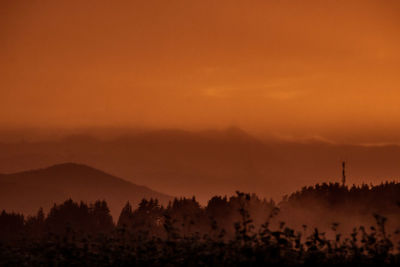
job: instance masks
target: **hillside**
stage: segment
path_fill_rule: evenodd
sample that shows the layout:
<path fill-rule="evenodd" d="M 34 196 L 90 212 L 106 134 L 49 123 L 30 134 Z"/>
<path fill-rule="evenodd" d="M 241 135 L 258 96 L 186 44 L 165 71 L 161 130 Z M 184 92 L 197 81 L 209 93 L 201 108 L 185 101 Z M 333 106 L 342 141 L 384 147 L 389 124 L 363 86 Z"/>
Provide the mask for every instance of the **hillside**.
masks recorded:
<path fill-rule="evenodd" d="M 59 203 L 64 201 L 68 198 L 78 201 L 92 202 L 96 200 L 107 200 L 113 217 L 116 219 L 124 204 L 129 200 L 134 206 L 143 198 L 155 198 L 159 199 L 161 203 L 167 203 L 172 197 L 152 190 L 146 187 L 137 185 L 88 166 L 74 163 L 65 163 L 42 169 L 0 175 L 0 210 L 5 209 L 11 211 L 22 212 L 26 214 L 34 214 L 40 206 L 47 210 L 55 203 Z"/>

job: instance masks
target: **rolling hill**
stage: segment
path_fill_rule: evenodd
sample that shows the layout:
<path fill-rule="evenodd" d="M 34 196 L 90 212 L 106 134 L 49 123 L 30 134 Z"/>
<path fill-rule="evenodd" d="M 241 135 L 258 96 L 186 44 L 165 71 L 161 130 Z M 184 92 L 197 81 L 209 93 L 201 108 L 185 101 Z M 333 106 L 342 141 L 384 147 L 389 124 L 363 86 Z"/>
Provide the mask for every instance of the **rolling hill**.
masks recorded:
<path fill-rule="evenodd" d="M 141 199 L 146 198 L 156 198 L 162 203 L 166 204 L 172 197 L 152 190 L 146 187 L 137 185 L 101 171 L 82 164 L 68 163 L 64 163 L 41 169 L 0 175 L 0 210 L 4 209 L 10 211 L 22 212 L 25 214 L 33 214 L 37 211 L 38 207 L 42 207 L 46 210 L 50 208 L 53 204 L 62 202 L 69 198 L 78 201 L 92 202 L 98 200 L 107 200 L 114 219 L 118 217 L 123 205 L 128 201 L 134 205 L 138 204 Z"/>

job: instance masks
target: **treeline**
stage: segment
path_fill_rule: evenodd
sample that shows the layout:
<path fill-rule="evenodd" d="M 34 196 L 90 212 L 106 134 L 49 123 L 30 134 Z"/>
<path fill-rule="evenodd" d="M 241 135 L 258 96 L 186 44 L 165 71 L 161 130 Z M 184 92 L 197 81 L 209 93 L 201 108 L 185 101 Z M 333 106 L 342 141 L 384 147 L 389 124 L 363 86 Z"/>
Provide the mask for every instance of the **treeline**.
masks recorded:
<path fill-rule="evenodd" d="M 398 265 L 400 261 L 400 245 L 398 232 L 386 230 L 386 218 L 378 214 L 374 215 L 375 225 L 370 227 L 358 226 L 354 223 L 352 232 L 346 236 L 338 231 L 338 224 L 332 222 L 330 233 L 325 233 L 315 228 L 293 228 L 280 219 L 289 217 L 294 208 L 313 209 L 312 204 L 317 202 L 328 210 L 334 210 L 364 202 L 378 209 L 381 204 L 382 211 L 399 214 L 400 188 L 398 183 L 387 183 L 377 186 L 354 186 L 350 188 L 335 184 L 325 184 L 307 187 L 287 197 L 278 205 L 274 201 L 261 199 L 254 195 L 237 192 L 234 197 L 213 197 L 204 208 L 193 198 L 177 198 L 164 208 L 155 199 L 143 200 L 135 210 L 128 202 L 122 210 L 118 219 L 114 222 L 106 202 L 97 200 L 94 204 L 78 203 L 70 199 L 61 204 L 53 206 L 47 215 L 40 208 L 37 215 L 25 217 L 20 214 L 0 212 L 0 265 L 17 266 L 47 265 L 54 266 L 80 265 L 111 266 L 174 266 L 178 265 L 191 266 L 219 266 L 275 265 L 290 265 L 315 264 L 334 265 L 375 264 Z M 367 212 L 372 219 L 372 213 L 354 206 L 354 213 Z"/>
<path fill-rule="evenodd" d="M 315 201 L 326 208 L 345 209 L 360 213 L 383 212 L 398 212 L 397 208 L 400 203 L 400 183 L 393 182 L 386 182 L 375 186 L 371 185 L 363 184 L 359 186 L 354 185 L 350 187 L 344 186 L 337 183 L 324 183 L 313 186 L 305 187 L 285 198 L 282 204 L 289 204 L 295 206 L 307 206 Z"/>
<path fill-rule="evenodd" d="M 156 199 L 142 200 L 134 210 L 129 201 L 122 210 L 118 220 L 114 223 L 108 207 L 106 201 L 98 201 L 89 205 L 83 202 L 77 203 L 70 199 L 59 205 L 54 204 L 47 215 L 40 208 L 36 216 L 30 216 L 26 218 L 21 214 L 2 212 L 0 216 L 0 240 L 4 242 L 12 242 L 23 238 L 39 238 L 46 234 L 62 235 L 68 229 L 77 233 L 88 235 L 106 234 L 118 229 L 124 229 L 129 232 L 161 237 L 166 237 L 165 225 L 167 221 L 178 231 L 184 235 L 190 235 L 194 233 L 204 234 L 216 229 L 224 230 L 225 234 L 231 236 L 234 232 L 234 223 L 240 220 L 240 209 L 246 208 L 250 214 L 264 214 L 263 219 L 259 218 L 255 223 L 260 226 L 277 206 L 273 201 L 262 200 L 255 195 L 239 193 L 229 198 L 225 197 L 213 197 L 205 208 L 201 207 L 195 198 L 183 198 L 175 199 L 166 207 L 161 206 Z"/>
<path fill-rule="evenodd" d="M 369 226 L 374 223 L 373 214 L 379 214 L 388 218 L 389 222 L 388 226 L 390 230 L 395 231 L 399 225 L 400 219 L 400 183 L 392 182 L 386 182 L 381 184 L 373 186 L 364 184 L 359 186 L 352 185 L 351 187 L 343 186 L 337 183 L 324 184 L 318 184 L 314 186 L 304 187 L 300 190 L 285 197 L 279 204 L 280 211 L 279 219 L 288 222 L 293 228 L 299 228 L 304 224 L 314 227 L 318 227 L 325 231 L 330 228 L 331 223 L 340 223 L 339 230 L 350 234 L 355 224 Z"/>

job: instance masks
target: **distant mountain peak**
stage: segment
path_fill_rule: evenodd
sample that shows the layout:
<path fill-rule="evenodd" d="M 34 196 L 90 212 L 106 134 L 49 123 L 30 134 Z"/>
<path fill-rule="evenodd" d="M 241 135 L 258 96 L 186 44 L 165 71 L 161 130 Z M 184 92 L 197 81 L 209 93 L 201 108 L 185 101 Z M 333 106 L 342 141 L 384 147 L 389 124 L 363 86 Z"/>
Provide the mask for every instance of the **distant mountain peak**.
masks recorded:
<path fill-rule="evenodd" d="M 74 167 L 83 167 L 92 168 L 88 166 L 83 164 L 72 162 L 65 162 L 63 163 L 55 164 L 51 166 L 47 167 L 50 168 L 57 168 Z"/>
<path fill-rule="evenodd" d="M 119 178 L 104 172 L 103 171 L 84 164 L 73 162 L 66 162 L 64 163 L 60 163 L 56 164 L 46 167 L 38 169 L 34 169 L 21 172 L 17 173 L 13 173 L 10 175 L 17 175 L 23 173 L 33 173 L 40 176 L 45 175 L 53 175 L 54 178 L 59 178 L 67 176 L 70 176 L 71 178 L 85 176 L 96 176 L 114 178 L 119 180 L 123 180 Z"/>
<path fill-rule="evenodd" d="M 212 139 L 231 141 L 248 142 L 248 141 L 253 142 L 259 142 L 259 140 L 239 127 L 237 126 L 231 126 L 229 127 L 224 129 L 218 130 L 210 130 L 204 131 L 203 130 L 202 135 Z"/>
<path fill-rule="evenodd" d="M 66 163 L 61 163 L 53 165 L 43 169 L 44 170 L 83 170 L 83 169 L 101 172 L 101 171 L 87 165 L 73 162 L 64 162 Z"/>
<path fill-rule="evenodd" d="M 246 137 L 250 137 L 250 136 L 247 132 L 240 128 L 236 126 L 231 126 L 227 128 L 223 131 L 227 134 L 233 136 Z"/>

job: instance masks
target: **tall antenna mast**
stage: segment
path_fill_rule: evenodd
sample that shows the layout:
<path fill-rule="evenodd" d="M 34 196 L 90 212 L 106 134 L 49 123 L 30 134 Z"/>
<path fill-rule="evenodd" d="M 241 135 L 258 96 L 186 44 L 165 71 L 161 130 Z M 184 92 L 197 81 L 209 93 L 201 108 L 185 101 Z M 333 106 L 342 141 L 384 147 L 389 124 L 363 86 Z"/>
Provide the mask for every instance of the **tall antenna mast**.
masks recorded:
<path fill-rule="evenodd" d="M 346 179 L 345 166 L 346 164 L 344 160 L 342 163 L 342 186 L 345 186 Z"/>

